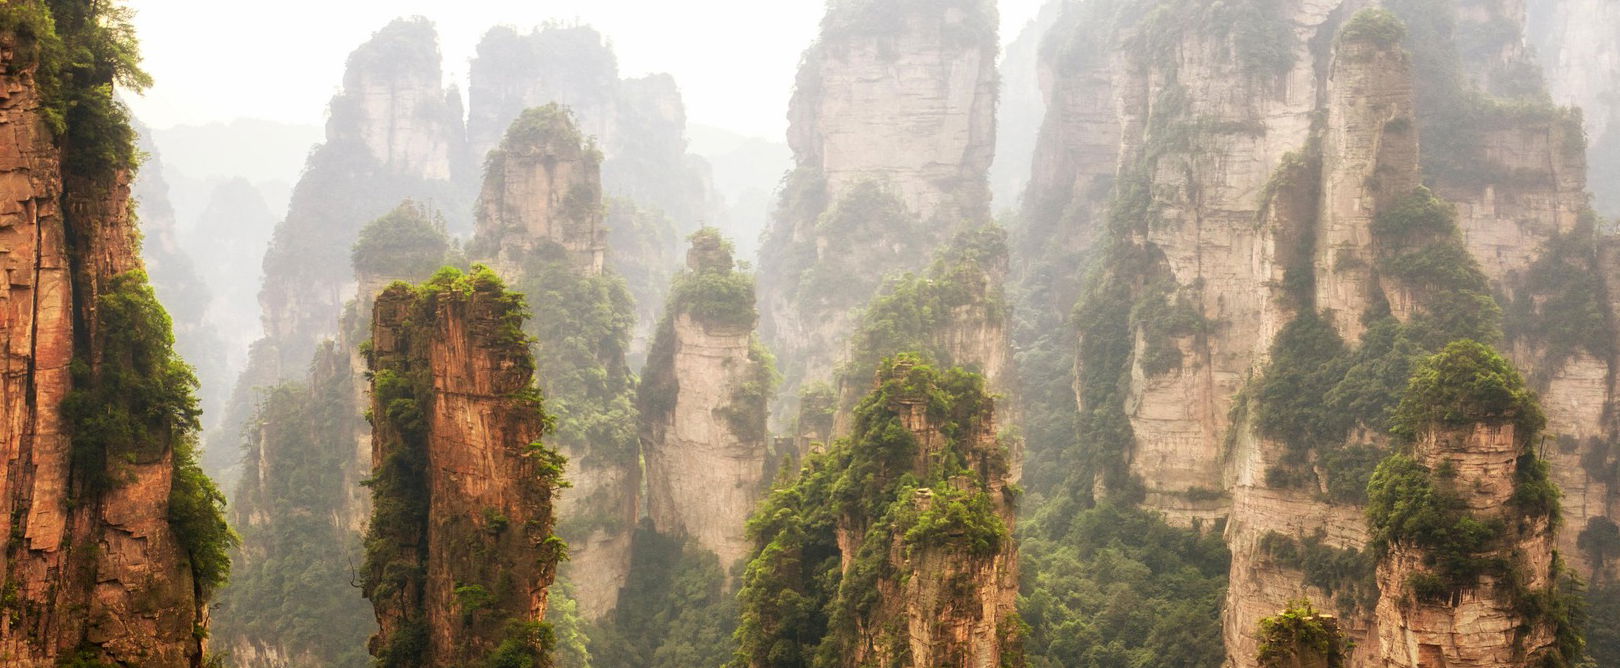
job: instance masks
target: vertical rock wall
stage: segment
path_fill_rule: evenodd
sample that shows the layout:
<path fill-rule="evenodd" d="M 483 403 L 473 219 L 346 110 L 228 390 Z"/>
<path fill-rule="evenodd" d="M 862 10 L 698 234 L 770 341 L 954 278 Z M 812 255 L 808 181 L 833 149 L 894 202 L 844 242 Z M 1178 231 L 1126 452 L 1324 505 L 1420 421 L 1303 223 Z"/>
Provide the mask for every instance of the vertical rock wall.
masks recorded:
<path fill-rule="evenodd" d="M 1099 485 L 1098 494 L 1132 496 L 1139 481 L 1144 505 L 1187 527 L 1222 522 L 1233 561 L 1225 608 L 1226 652 L 1235 665 L 1254 665 L 1256 621 L 1304 595 L 1329 606 L 1356 644 L 1353 664 L 1379 661 L 1383 629 L 1359 573 L 1326 580 L 1303 570 L 1300 550 L 1370 567 L 1362 509 L 1321 484 L 1300 486 L 1272 474 L 1297 448 L 1257 434 L 1254 397 L 1278 334 L 1301 314 L 1320 310 L 1339 340 L 1354 349 L 1385 310 L 1399 323 L 1428 322 L 1437 289 L 1391 259 L 1436 240 L 1380 236 L 1380 215 L 1399 215 L 1421 183 L 1455 205 L 1458 238 L 1482 278 L 1510 312 L 1506 327 L 1518 338 L 1512 304 L 1539 305 L 1588 288 L 1549 288 L 1547 264 L 1563 261 L 1588 276 L 1600 275 L 1591 235 L 1582 238 L 1584 172 L 1566 113 L 1513 100 L 1482 112 L 1478 125 L 1443 130 L 1420 154 L 1419 126 L 1453 112 L 1434 78 L 1433 50 L 1402 42 L 1400 28 L 1350 21 L 1366 3 L 1280 3 L 1253 15 L 1254 2 L 1187 8 L 1181 12 L 1134 12 L 1131 2 L 1072 6 L 1048 38 L 1043 54 L 1048 111 L 1014 248 L 1025 293 L 1036 309 L 1063 308 L 1079 282 L 1075 259 L 1091 257 L 1095 289 L 1081 298 L 1080 399 L 1083 419 L 1100 408 L 1088 402 L 1121 386 L 1128 427 L 1120 489 Z M 1523 3 L 1433 3 L 1456 15 L 1456 34 L 1420 34 L 1424 44 L 1449 49 L 1462 87 L 1518 96 L 1537 79 L 1526 76 L 1524 39 L 1496 34 L 1523 25 Z M 1607 430 L 1609 343 L 1569 355 L 1533 335 L 1511 349 L 1520 366 L 1545 383 L 1553 432 L 1584 435 Z M 1603 512 L 1602 486 L 1583 481 L 1579 447 L 1552 456 L 1552 479 L 1568 488 L 1566 507 L 1588 516 Z M 1349 432 L 1345 447 L 1371 453 L 1388 446 L 1377 424 Z M 1114 433 L 1082 435 L 1084 448 L 1112 448 Z M 1306 467 L 1311 478 L 1354 465 L 1338 460 Z M 1122 335 L 1131 345 L 1117 376 L 1110 372 Z M 1564 554 L 1570 554 L 1577 530 L 1560 534 Z M 1454 164 L 1478 169 L 1458 179 Z M 1574 255 L 1556 248 L 1586 245 Z"/>
<path fill-rule="evenodd" d="M 539 626 L 562 547 L 553 534 L 553 496 L 561 479 L 561 459 L 539 443 L 546 420 L 533 384 L 533 360 L 521 332 L 523 301 L 486 270 L 469 276 L 442 276 L 417 289 L 397 283 L 377 298 L 372 327 L 374 501 L 376 508 L 369 535 L 364 591 L 376 609 L 380 628 L 371 648 L 383 665 L 455 666 L 499 656 L 524 656 L 546 662 Z M 521 653 L 507 648 L 510 642 L 522 647 Z"/>
<path fill-rule="evenodd" d="M 931 4 L 896 2 L 830 4 L 819 40 L 806 52 L 789 112 L 789 139 L 797 166 L 786 182 L 778 211 L 761 252 L 762 333 L 783 360 L 787 391 L 796 395 L 803 383 L 829 380 L 855 326 L 855 312 L 876 294 L 884 274 L 921 268 L 953 234 L 988 221 L 988 171 L 995 145 L 997 14 L 991 3 L 965 1 Z"/>
<path fill-rule="evenodd" d="M 4 385 L 0 410 L 0 511 L 11 537 L 2 562 L 7 589 L 0 624 L 0 662 L 21 666 L 51 666 L 77 661 L 138 665 L 199 666 L 208 622 L 206 603 L 213 583 L 196 578 L 199 556 L 179 525 L 171 520 L 172 490 L 193 491 L 201 478 L 188 445 L 197 420 L 189 370 L 177 367 L 168 320 L 145 281 L 129 199 L 135 149 L 133 132 L 105 89 L 113 70 L 63 62 L 44 46 L 84 48 L 86 17 L 53 19 L 44 2 L 16 2 L 1 8 L 0 57 L 0 252 L 6 276 L 0 288 L 0 340 L 3 344 Z M 68 95 L 80 95 L 89 109 L 55 132 L 48 118 Z M 198 499 L 194 519 L 222 524 L 214 499 Z M 158 385 L 175 396 L 115 397 L 132 382 L 147 391 Z M 178 411 L 153 424 L 141 408 Z M 48 93 L 37 79 L 47 67 L 58 80 Z M 90 415 L 126 416 L 116 424 L 87 420 Z M 92 158 L 72 153 L 73 149 L 106 151 Z M 102 123 L 91 133 L 76 123 Z M 164 373 L 163 378 L 129 377 Z"/>
<path fill-rule="evenodd" d="M 722 568 L 729 569 L 748 554 L 750 544 L 746 532 L 746 522 L 766 489 L 770 456 L 765 412 L 774 371 L 755 337 L 752 278 L 735 267 L 729 245 L 712 228 L 694 235 L 686 273 L 679 276 L 664 320 L 653 343 L 638 400 L 642 421 L 641 438 L 647 478 L 648 512 L 657 531 L 666 535 L 684 535 L 719 557 Z M 722 299 L 728 308 L 714 308 L 713 303 Z"/>

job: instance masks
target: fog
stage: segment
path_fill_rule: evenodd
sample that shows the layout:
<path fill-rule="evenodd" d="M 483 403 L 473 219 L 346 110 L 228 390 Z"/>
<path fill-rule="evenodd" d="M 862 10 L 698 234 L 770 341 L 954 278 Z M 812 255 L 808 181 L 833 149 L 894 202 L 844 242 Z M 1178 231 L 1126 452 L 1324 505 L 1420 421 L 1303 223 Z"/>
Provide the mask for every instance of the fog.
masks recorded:
<path fill-rule="evenodd" d="M 780 139 L 786 126 L 785 111 L 800 54 L 814 38 L 825 4 L 819 0 L 665 2 L 657 0 L 471 0 L 451 3 L 440 0 L 287 0 L 271 3 L 236 0 L 135 0 L 128 5 L 135 10 L 146 66 L 157 82 L 146 94 L 130 103 L 137 116 L 155 129 L 244 118 L 318 125 L 330 96 L 338 90 L 347 54 L 393 17 L 422 15 L 437 23 L 448 77 L 465 82 L 466 64 L 482 34 L 492 25 L 507 24 L 524 30 L 548 21 L 590 24 L 610 39 L 626 77 L 664 71 L 673 75 L 683 90 L 690 124 L 713 126 L 761 138 Z M 1010 41 L 1043 3 L 1039 0 L 1002 0 L 1002 42 Z"/>

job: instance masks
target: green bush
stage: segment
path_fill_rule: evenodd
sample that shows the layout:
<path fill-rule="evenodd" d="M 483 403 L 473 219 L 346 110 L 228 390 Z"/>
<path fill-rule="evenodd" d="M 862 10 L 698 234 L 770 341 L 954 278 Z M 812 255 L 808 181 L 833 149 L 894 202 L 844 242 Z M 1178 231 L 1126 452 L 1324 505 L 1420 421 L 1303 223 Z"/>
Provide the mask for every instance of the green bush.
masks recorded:
<path fill-rule="evenodd" d="M 1517 438 L 1527 444 L 1545 424 L 1545 418 L 1533 393 L 1526 388 L 1522 378 L 1510 363 L 1486 346 L 1473 341 L 1459 340 L 1448 345 L 1439 353 L 1421 361 L 1414 370 L 1406 391 L 1395 413 L 1393 431 L 1406 438 L 1415 439 L 1428 429 L 1464 427 L 1475 424 L 1514 424 L 1518 429 Z"/>
<path fill-rule="evenodd" d="M 99 360 L 77 357 L 72 364 L 74 384 L 60 406 L 71 443 L 71 464 L 74 477 L 83 483 L 82 493 L 94 495 L 124 482 L 123 466 L 156 462 L 168 453 L 172 469 L 168 518 L 189 562 L 201 598 L 206 598 L 229 578 L 230 552 L 240 540 L 225 521 L 225 497 L 197 464 L 196 442 L 200 413 L 194 393 L 198 383 L 189 366 L 173 351 L 172 323 L 140 270 L 114 275 L 97 298 L 97 324 L 91 349 L 99 351 Z"/>
<path fill-rule="evenodd" d="M 423 206 L 407 200 L 391 212 L 367 224 L 361 231 L 351 251 L 351 262 L 357 272 L 379 276 L 400 276 L 418 279 L 426 278 L 443 265 L 449 246 L 443 217 Z"/>
<path fill-rule="evenodd" d="M 1289 602 L 1287 608 L 1278 615 L 1261 619 L 1258 624 L 1260 642 L 1256 658 L 1262 668 L 1282 668 L 1299 665 L 1314 665 L 1337 668 L 1347 665 L 1351 644 L 1340 630 L 1332 617 L 1318 613 L 1307 600 Z"/>
<path fill-rule="evenodd" d="M 991 508 L 985 476 L 1006 475 L 1004 453 L 995 453 L 986 461 L 967 438 L 991 418 L 992 404 L 981 377 L 955 368 L 939 371 L 910 354 L 886 360 L 879 370 L 880 385 L 857 405 L 852 435 L 807 458 L 797 478 L 782 481 L 769 495 L 749 521 L 748 530 L 757 547 L 744 572 L 734 665 L 802 666 L 827 664 L 846 654 L 879 599 L 880 582 L 926 574 L 900 573 L 889 557 L 896 538 L 914 550 L 945 546 L 976 559 L 996 552 L 1008 530 Z M 946 439 L 945 449 L 918 468 L 916 439 L 902 420 L 901 411 L 911 402 L 919 402 Z M 934 490 L 936 505 L 927 513 L 916 512 L 914 496 L 923 487 Z M 853 555 L 842 555 L 838 538 L 840 529 L 857 531 Z M 970 481 L 971 489 L 947 491 L 953 479 Z"/>

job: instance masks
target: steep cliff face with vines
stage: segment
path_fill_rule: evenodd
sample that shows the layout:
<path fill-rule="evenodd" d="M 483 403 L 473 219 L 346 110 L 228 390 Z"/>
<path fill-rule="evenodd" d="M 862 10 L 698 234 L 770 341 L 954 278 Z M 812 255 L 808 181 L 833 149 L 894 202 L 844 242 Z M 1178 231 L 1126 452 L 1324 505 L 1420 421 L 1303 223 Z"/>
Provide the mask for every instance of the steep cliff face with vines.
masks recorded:
<path fill-rule="evenodd" d="M 197 406 L 193 373 L 175 352 L 171 323 L 143 272 L 129 186 L 138 162 L 133 130 L 111 84 L 140 88 L 150 82 L 141 69 L 126 10 L 100 2 L 12 2 L 0 9 L 4 91 L 0 98 L 0 169 L 5 185 L 0 210 L 6 279 L 0 290 L 0 336 L 5 342 L 5 408 L 0 433 L 3 516 L 7 521 L 0 659 L 11 665 L 44 666 L 78 663 L 187 666 L 203 663 L 208 624 L 207 601 L 229 572 L 227 553 L 236 540 L 223 519 L 223 497 L 196 464 Z"/>
<path fill-rule="evenodd" d="M 1131 507 L 1159 514 L 1170 526 L 1125 542 L 1131 551 L 1188 531 L 1182 559 L 1202 571 L 1224 611 L 1220 641 L 1198 625 L 1199 643 L 1241 666 L 1257 661 L 1256 623 L 1306 596 L 1336 615 L 1336 628 L 1356 641 L 1351 665 L 1391 659 L 1402 647 L 1429 644 L 1384 602 L 1395 596 L 1364 513 L 1374 467 L 1391 455 L 1390 418 L 1419 359 L 1461 338 L 1500 348 L 1544 398 L 1549 437 L 1570 445 L 1547 450 L 1549 478 L 1564 489 L 1565 530 L 1542 527 L 1523 535 L 1526 587 L 1544 589 L 1557 581 L 1553 554 L 1574 555 L 1586 524 L 1608 518 L 1607 492 L 1580 462 L 1585 440 L 1604 441 L 1613 338 L 1600 239 L 1585 208 L 1585 164 L 1574 114 L 1547 104 L 1523 38 L 1523 3 L 1408 1 L 1364 13 L 1362 3 L 1086 2 L 1071 6 L 1043 46 L 1048 110 L 1014 247 L 1027 258 L 1018 277 L 1030 327 L 1019 330 L 1022 369 L 1076 359 L 1078 423 L 1065 422 L 1067 375 L 1029 371 L 1020 386 L 1028 403 L 1032 490 L 1048 501 L 1029 530 L 1027 593 L 1036 659 L 1078 660 L 1058 633 L 1063 619 L 1088 609 L 1056 567 L 1098 564 L 1088 545 L 1104 532 L 1086 522 Z M 1523 658 L 1555 646 L 1542 624 L 1519 647 L 1513 634 L 1487 630 L 1484 618 L 1463 615 L 1495 650 Z M 1079 352 L 1047 333 L 1076 298 Z M 1231 559 L 1219 574 L 1199 538 L 1216 530 Z M 1156 634 L 1114 636 L 1160 655 L 1174 651 Z M 1166 591 L 1132 587 L 1154 606 L 1190 611 Z M 1450 623 L 1429 615 L 1417 623 L 1437 630 Z M 1154 572 L 1174 564 L 1147 560 Z"/>
<path fill-rule="evenodd" d="M 997 409 L 982 377 L 956 368 L 936 370 L 918 356 L 903 354 L 882 361 L 875 369 L 874 388 L 857 407 L 853 433 L 806 459 L 803 470 L 773 491 L 748 525 L 756 547 L 744 577 L 735 666 L 827 665 L 831 666 L 1022 665 L 1022 624 L 1015 609 L 1019 552 L 1012 536 L 1017 492 L 1006 444 L 996 433 Z"/>
<path fill-rule="evenodd" d="M 491 270 L 477 267 L 470 275 L 448 268 L 418 287 L 396 282 L 377 297 L 366 356 L 371 370 L 372 478 L 373 513 L 366 536 L 363 590 L 375 609 L 379 628 L 369 648 L 381 666 L 550 665 L 553 636 L 545 621 L 549 588 L 566 548 L 554 534 L 554 496 L 562 481 L 564 458 L 540 441 L 550 422 L 533 382 L 536 365 L 521 326 L 526 314 L 522 296 L 509 292 Z"/>

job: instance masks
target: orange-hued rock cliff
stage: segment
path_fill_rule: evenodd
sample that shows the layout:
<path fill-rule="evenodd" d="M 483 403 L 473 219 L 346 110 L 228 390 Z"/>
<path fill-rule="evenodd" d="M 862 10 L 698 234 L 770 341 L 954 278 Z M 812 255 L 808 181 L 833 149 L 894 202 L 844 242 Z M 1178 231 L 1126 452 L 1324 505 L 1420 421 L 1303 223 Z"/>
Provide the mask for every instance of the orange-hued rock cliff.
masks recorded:
<path fill-rule="evenodd" d="M 116 159 L 74 158 L 70 138 L 86 136 L 70 126 L 62 135 L 53 131 L 48 100 L 36 77 L 51 56 L 40 49 L 44 26 L 14 20 L 0 36 L 0 247 L 6 278 L 0 286 L 0 336 L 4 386 L 0 391 L 0 507 L 12 538 L 4 552 L 5 614 L 0 616 L 0 664 L 47 667 L 79 659 L 124 665 L 193 666 L 202 664 L 208 618 L 205 586 L 194 578 L 191 555 L 171 517 L 171 486 L 191 455 L 180 455 L 188 418 L 177 415 L 171 429 L 135 432 L 136 443 L 99 440 L 93 427 L 72 423 L 67 402 L 79 391 L 95 397 L 94 388 L 133 364 L 171 362 L 167 316 L 142 322 L 162 331 L 131 332 L 102 322 L 115 310 L 127 317 L 127 308 L 102 299 L 134 300 L 142 308 L 158 308 L 146 286 L 129 201 L 132 170 Z M 113 155 L 133 152 L 133 135 L 122 115 L 107 116 Z M 154 336 L 153 360 L 133 360 L 122 357 L 131 336 Z M 19 3 L 1 11 L 50 13 L 41 3 Z M 128 410 L 123 406 L 82 406 L 90 412 Z M 55 28 L 74 40 L 73 25 L 65 22 Z M 70 86 L 86 86 L 84 71 Z"/>
<path fill-rule="evenodd" d="M 379 295 L 374 310 L 371 347 L 373 443 L 373 519 L 368 533 L 365 592 L 376 610 L 380 630 L 371 643 L 372 653 L 388 665 L 454 666 L 484 659 L 513 641 L 540 658 L 537 630 L 563 548 L 554 535 L 554 495 L 561 480 L 561 460 L 541 442 L 547 420 L 534 387 L 532 356 L 520 332 L 523 303 L 486 269 L 468 276 L 437 277 L 419 289 L 398 282 Z"/>

